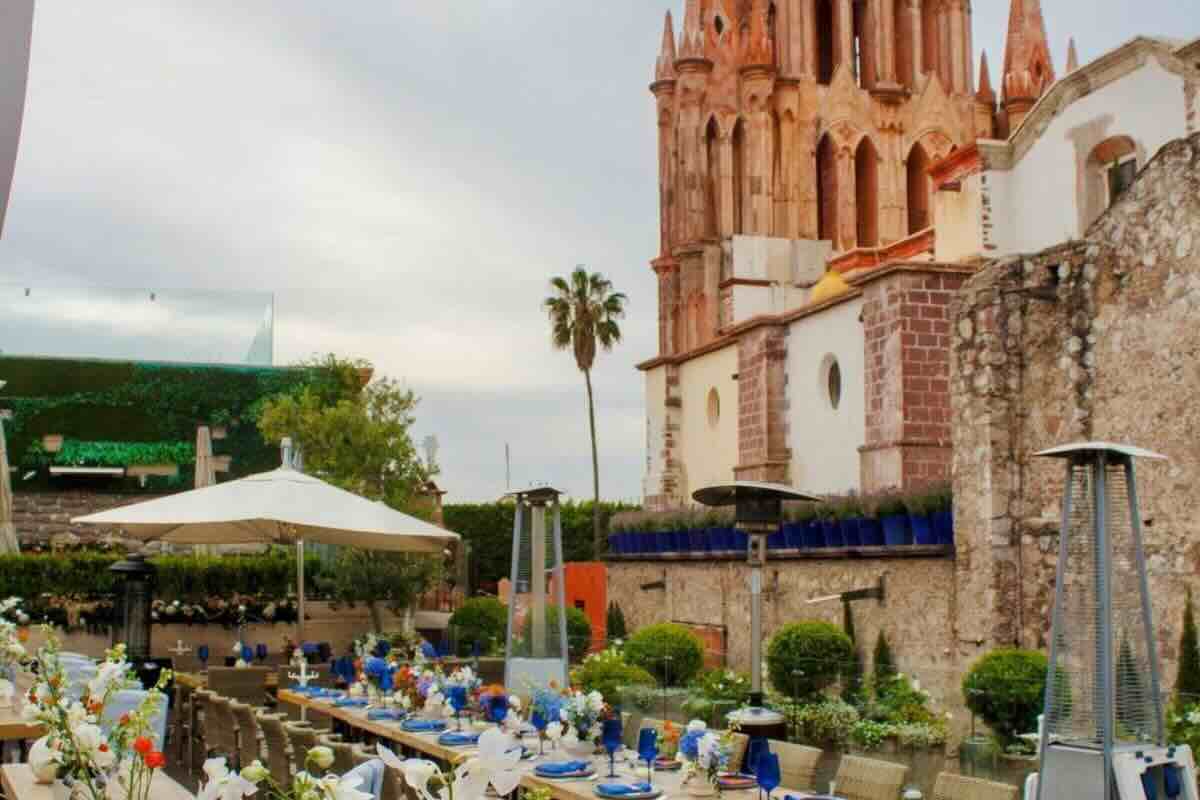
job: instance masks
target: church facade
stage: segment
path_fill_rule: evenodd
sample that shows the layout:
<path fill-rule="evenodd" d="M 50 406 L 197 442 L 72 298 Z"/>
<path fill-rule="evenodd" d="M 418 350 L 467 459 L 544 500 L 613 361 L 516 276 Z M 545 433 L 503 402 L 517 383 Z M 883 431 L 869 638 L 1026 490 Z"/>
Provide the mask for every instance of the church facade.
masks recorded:
<path fill-rule="evenodd" d="M 1195 127 L 1195 43 L 1140 38 L 1080 68 L 1072 45 L 1064 76 L 1055 74 L 1039 0 L 1012 0 L 1003 68 L 994 87 L 985 54 L 975 81 L 971 4 L 965 0 L 687 0 L 679 36 L 668 11 L 651 89 L 657 108 L 661 246 L 652 266 L 658 281 L 658 354 L 640 365 L 646 380 L 647 454 L 644 497 L 651 510 L 687 506 L 692 490 L 732 478 L 778 481 L 821 492 L 907 487 L 949 479 L 951 462 L 951 299 L 984 262 L 1078 237 L 1162 145 Z"/>

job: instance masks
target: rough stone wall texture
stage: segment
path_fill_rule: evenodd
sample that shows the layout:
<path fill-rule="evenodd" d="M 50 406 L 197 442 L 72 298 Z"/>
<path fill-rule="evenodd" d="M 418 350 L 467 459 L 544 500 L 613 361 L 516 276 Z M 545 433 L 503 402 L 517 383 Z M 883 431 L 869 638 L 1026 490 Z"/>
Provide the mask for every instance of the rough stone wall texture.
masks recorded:
<path fill-rule="evenodd" d="M 780 324 L 760 326 L 742 335 L 738 340 L 738 440 L 739 462 L 734 472 L 738 479 L 787 482 L 787 468 L 792 456 L 788 444 L 786 389 L 786 371 L 788 326 Z"/>
<path fill-rule="evenodd" d="M 860 651 L 869 666 L 872 649 L 880 630 L 885 631 L 902 671 L 914 674 L 940 705 L 950 710 L 959 709 L 958 673 L 953 658 L 954 561 L 948 558 L 839 560 L 768 563 L 764 575 L 764 634 L 768 639 L 779 627 L 792 622 L 817 619 L 842 625 L 842 604 L 835 600 L 809 605 L 808 599 L 876 586 L 881 576 L 886 576 L 886 603 L 863 599 L 852 604 Z M 741 671 L 749 668 L 750 605 L 749 568 L 742 562 L 680 563 L 627 562 L 608 564 L 608 595 L 622 606 L 630 631 L 657 622 L 672 621 L 721 629 L 727 643 L 726 664 Z M 666 589 L 640 587 L 665 580 Z"/>
<path fill-rule="evenodd" d="M 153 499 L 158 496 L 145 494 L 114 494 L 83 490 L 67 490 L 55 492 L 15 492 L 13 504 L 14 521 L 19 541 L 24 546 L 36 544 L 46 545 L 50 543 L 52 537 L 74 534 L 83 542 L 91 542 L 99 539 L 110 531 L 92 526 L 75 525 L 70 522 L 72 518 Z"/>
<path fill-rule="evenodd" d="M 1185 587 L 1200 591 L 1200 503 L 1193 488 L 1200 473 L 1200 414 L 1193 399 L 1200 388 L 1200 329 L 1194 324 L 1200 311 L 1200 134 L 1166 145 L 1145 168 L 1134 185 L 1089 230 L 1084 240 L 990 266 L 967 283 L 954 302 L 954 370 L 953 381 L 955 504 L 957 544 L 956 577 L 958 636 L 963 657 L 975 644 L 1045 647 L 1054 579 L 1063 470 L 1061 463 L 1034 458 L 1033 453 L 1048 446 L 1087 438 L 1131 443 L 1167 454 L 1169 462 L 1140 462 L 1138 478 L 1153 605 L 1165 687 L 1173 685 Z M 1022 291 L 1035 287 L 1055 302 Z"/>

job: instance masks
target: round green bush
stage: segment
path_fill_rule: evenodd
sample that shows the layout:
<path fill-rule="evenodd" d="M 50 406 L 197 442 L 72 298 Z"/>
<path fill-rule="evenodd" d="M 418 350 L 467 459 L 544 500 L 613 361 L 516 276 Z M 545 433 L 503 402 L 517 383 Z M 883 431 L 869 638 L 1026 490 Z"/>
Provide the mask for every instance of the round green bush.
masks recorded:
<path fill-rule="evenodd" d="M 797 699 L 807 699 L 815 697 L 836 680 L 853 662 L 853 643 L 840 627 L 824 622 L 810 621 L 790 624 L 780 629 L 771 640 L 767 649 L 768 676 L 774 689 Z"/>
<path fill-rule="evenodd" d="M 642 668 L 627 663 L 620 652 L 613 648 L 604 652 L 588 655 L 579 666 L 571 671 L 571 683 L 586 692 L 599 691 L 610 704 L 621 705 L 621 689 L 637 686 L 655 686 L 654 677 Z"/>
<path fill-rule="evenodd" d="M 568 606 L 567 610 L 566 629 L 569 656 L 572 661 L 577 661 L 583 658 L 588 652 L 592 643 L 592 636 L 590 620 L 584 612 L 576 608 Z M 556 637 L 558 628 L 558 607 L 553 605 L 546 605 L 546 623 L 549 636 Z M 523 638 L 527 641 L 532 637 L 532 627 L 531 618 L 527 618 L 523 630 Z"/>
<path fill-rule="evenodd" d="M 451 628 L 456 632 L 457 654 L 463 656 L 472 654 L 474 643 L 479 642 L 481 652 L 487 653 L 497 646 L 503 647 L 507 626 L 507 607 L 495 598 L 481 597 L 466 600 L 452 615 L 449 621 Z"/>
<path fill-rule="evenodd" d="M 703 667 L 703 646 L 699 638 L 685 627 L 674 623 L 662 623 L 645 627 L 635 632 L 624 645 L 625 658 L 628 662 L 642 668 L 654 676 L 660 685 L 673 686 L 687 686 Z"/>
<path fill-rule="evenodd" d="M 1043 652 L 1016 649 L 997 649 L 988 653 L 974 663 L 963 680 L 962 688 L 966 705 L 973 713 L 978 714 L 1003 742 L 1011 742 L 1020 734 L 1037 731 L 1037 718 L 1043 709 L 1048 660 Z"/>

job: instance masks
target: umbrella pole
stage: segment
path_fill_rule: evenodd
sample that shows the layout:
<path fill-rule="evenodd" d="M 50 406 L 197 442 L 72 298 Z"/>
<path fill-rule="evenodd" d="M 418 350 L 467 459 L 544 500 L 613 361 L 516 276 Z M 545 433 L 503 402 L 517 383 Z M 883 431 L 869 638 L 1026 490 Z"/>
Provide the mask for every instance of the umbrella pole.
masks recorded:
<path fill-rule="evenodd" d="M 298 646 L 302 647 L 305 640 L 305 568 L 305 552 L 304 541 L 301 539 L 296 542 L 297 552 L 298 580 L 297 584 L 298 588 Z"/>

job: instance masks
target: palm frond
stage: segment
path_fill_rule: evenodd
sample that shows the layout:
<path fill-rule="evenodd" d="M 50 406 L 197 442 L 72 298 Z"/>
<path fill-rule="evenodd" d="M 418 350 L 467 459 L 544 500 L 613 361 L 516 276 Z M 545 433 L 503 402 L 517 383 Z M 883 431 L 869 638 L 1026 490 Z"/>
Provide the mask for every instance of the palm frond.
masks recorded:
<path fill-rule="evenodd" d="M 596 338 L 605 350 L 611 350 L 612 347 L 621 340 L 622 335 L 618 324 L 614 321 L 610 319 L 606 319 L 596 324 Z"/>

